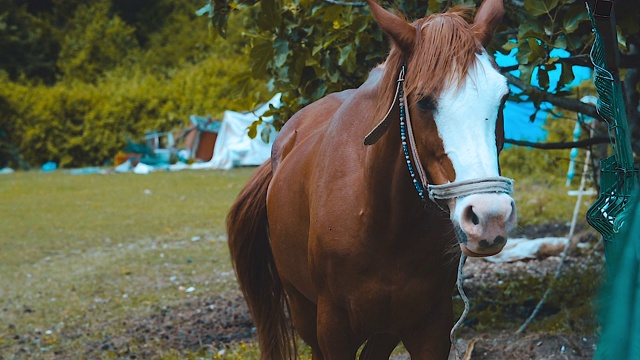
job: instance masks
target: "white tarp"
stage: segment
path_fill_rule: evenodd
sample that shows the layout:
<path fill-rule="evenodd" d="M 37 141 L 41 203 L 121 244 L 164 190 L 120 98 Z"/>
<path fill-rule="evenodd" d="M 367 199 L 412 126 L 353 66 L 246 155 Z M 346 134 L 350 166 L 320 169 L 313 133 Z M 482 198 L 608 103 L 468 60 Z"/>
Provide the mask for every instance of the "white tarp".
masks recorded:
<path fill-rule="evenodd" d="M 521 260 L 538 259 L 550 256 L 556 256 L 563 252 L 570 239 L 558 237 L 545 237 L 547 238 L 531 239 L 509 239 L 503 250 L 496 255 L 483 258 L 487 261 L 492 262 L 512 262 Z"/>
<path fill-rule="evenodd" d="M 262 118 L 262 122 L 257 128 L 257 136 L 252 139 L 248 136 L 248 127 L 268 110 L 270 104 L 277 108 L 281 105 L 281 94 L 277 94 L 271 100 L 254 111 L 243 113 L 232 111 L 225 111 L 223 117 L 221 127 L 214 148 L 213 156 L 210 161 L 205 163 L 193 164 L 193 168 L 202 168 L 229 169 L 239 166 L 252 166 L 261 164 L 270 158 L 271 148 L 276 137 L 277 132 L 272 123 L 274 118 L 268 117 Z M 268 131 L 268 142 L 263 141 L 264 136 Z"/>

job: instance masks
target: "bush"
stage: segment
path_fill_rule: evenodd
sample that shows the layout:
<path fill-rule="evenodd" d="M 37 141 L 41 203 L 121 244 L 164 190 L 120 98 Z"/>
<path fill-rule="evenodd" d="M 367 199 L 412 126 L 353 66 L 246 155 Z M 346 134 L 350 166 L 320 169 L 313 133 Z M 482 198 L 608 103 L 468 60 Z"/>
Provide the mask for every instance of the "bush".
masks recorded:
<path fill-rule="evenodd" d="M 189 113 L 219 115 L 226 109 L 245 110 L 254 107 L 259 99 L 235 97 L 235 85 L 228 80 L 235 74 L 244 71 L 246 65 L 236 59 L 219 59 L 214 55 L 210 55 L 203 62 L 176 70 L 172 77 L 149 74 L 138 68 L 117 70 L 101 78 L 95 83 L 75 81 L 62 81 L 53 86 L 14 83 L 5 78 L 0 80 L 0 97 L 5 99 L 5 106 L 12 110 L 7 112 L 6 123 L 12 125 L 9 136 L 27 162 L 35 165 L 54 160 L 61 167 L 74 167 L 100 165 L 112 159 L 115 154 L 123 149 L 127 136 L 140 139 L 146 130 L 166 131 L 187 126 Z M 259 84 L 251 83 L 256 88 L 260 88 Z"/>

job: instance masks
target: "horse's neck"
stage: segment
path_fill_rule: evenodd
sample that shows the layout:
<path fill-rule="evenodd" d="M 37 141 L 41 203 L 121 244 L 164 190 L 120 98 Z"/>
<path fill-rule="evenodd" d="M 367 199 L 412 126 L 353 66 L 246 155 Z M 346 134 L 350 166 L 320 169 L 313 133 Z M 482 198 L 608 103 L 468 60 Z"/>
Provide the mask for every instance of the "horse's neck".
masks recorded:
<path fill-rule="evenodd" d="M 414 213 L 416 208 L 421 208 L 421 200 L 412 184 L 410 175 L 402 148 L 400 128 L 399 110 L 397 106 L 392 109 L 390 115 L 391 121 L 389 129 L 375 144 L 367 146 L 367 153 L 365 163 L 367 175 L 366 183 L 374 201 L 373 206 L 382 206 L 388 211 L 398 207 L 393 213 L 400 217 L 406 217 L 408 212 Z M 368 125 L 375 126 L 380 119 L 376 119 Z"/>

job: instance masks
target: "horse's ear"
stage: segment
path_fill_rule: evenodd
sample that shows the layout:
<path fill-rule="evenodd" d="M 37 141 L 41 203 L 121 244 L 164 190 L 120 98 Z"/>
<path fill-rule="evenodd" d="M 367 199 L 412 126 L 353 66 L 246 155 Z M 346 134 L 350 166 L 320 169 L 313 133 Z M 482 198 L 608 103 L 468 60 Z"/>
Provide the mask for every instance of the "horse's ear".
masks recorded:
<path fill-rule="evenodd" d="M 403 19 L 391 13 L 383 8 L 373 0 L 366 0 L 371 10 L 373 16 L 375 20 L 384 32 L 404 51 L 411 51 L 415 44 L 416 34 L 416 30 L 413 26 Z"/>
<path fill-rule="evenodd" d="M 504 9 L 503 0 L 485 0 L 478 10 L 474 20 L 473 29 L 479 41 L 486 47 L 490 42 L 495 30 L 500 23 L 504 14 Z"/>

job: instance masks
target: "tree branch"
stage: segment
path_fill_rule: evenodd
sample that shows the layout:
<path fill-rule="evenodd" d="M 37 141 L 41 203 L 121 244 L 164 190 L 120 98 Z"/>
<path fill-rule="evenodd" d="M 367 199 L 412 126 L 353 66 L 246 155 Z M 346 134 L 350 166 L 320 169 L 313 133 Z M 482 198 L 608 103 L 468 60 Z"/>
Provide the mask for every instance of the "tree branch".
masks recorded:
<path fill-rule="evenodd" d="M 594 145 L 609 143 L 609 137 L 599 136 L 601 137 L 595 137 L 584 140 L 573 142 L 540 143 L 509 139 L 505 139 L 505 143 L 519 146 L 523 146 L 547 150 L 569 149 L 576 148 L 587 148 Z"/>
<path fill-rule="evenodd" d="M 558 62 L 563 62 L 572 65 L 574 65 L 586 67 L 593 68 L 593 65 L 590 59 L 589 55 L 583 54 L 584 55 L 579 55 L 562 58 Z"/>
<path fill-rule="evenodd" d="M 366 4 L 366 2 L 349 2 L 337 0 L 322 0 L 325 2 L 331 4 L 343 6 L 354 6 L 358 7 L 365 6 Z"/>
<path fill-rule="evenodd" d="M 580 113 L 602 121 L 596 110 L 595 106 L 573 99 L 554 95 L 536 88 L 527 84 L 520 79 L 510 74 L 506 73 L 505 75 L 510 83 L 521 89 L 526 93 L 534 94 L 538 98 L 555 106 L 568 110 Z"/>
<path fill-rule="evenodd" d="M 500 37 L 503 36 L 516 35 L 518 34 L 518 30 L 516 29 L 510 29 L 503 31 L 494 33 L 496 34 L 494 35 Z"/>
<path fill-rule="evenodd" d="M 518 64 L 514 65 L 500 67 L 500 72 L 503 73 L 507 73 L 511 71 L 518 70 L 519 66 Z"/>

